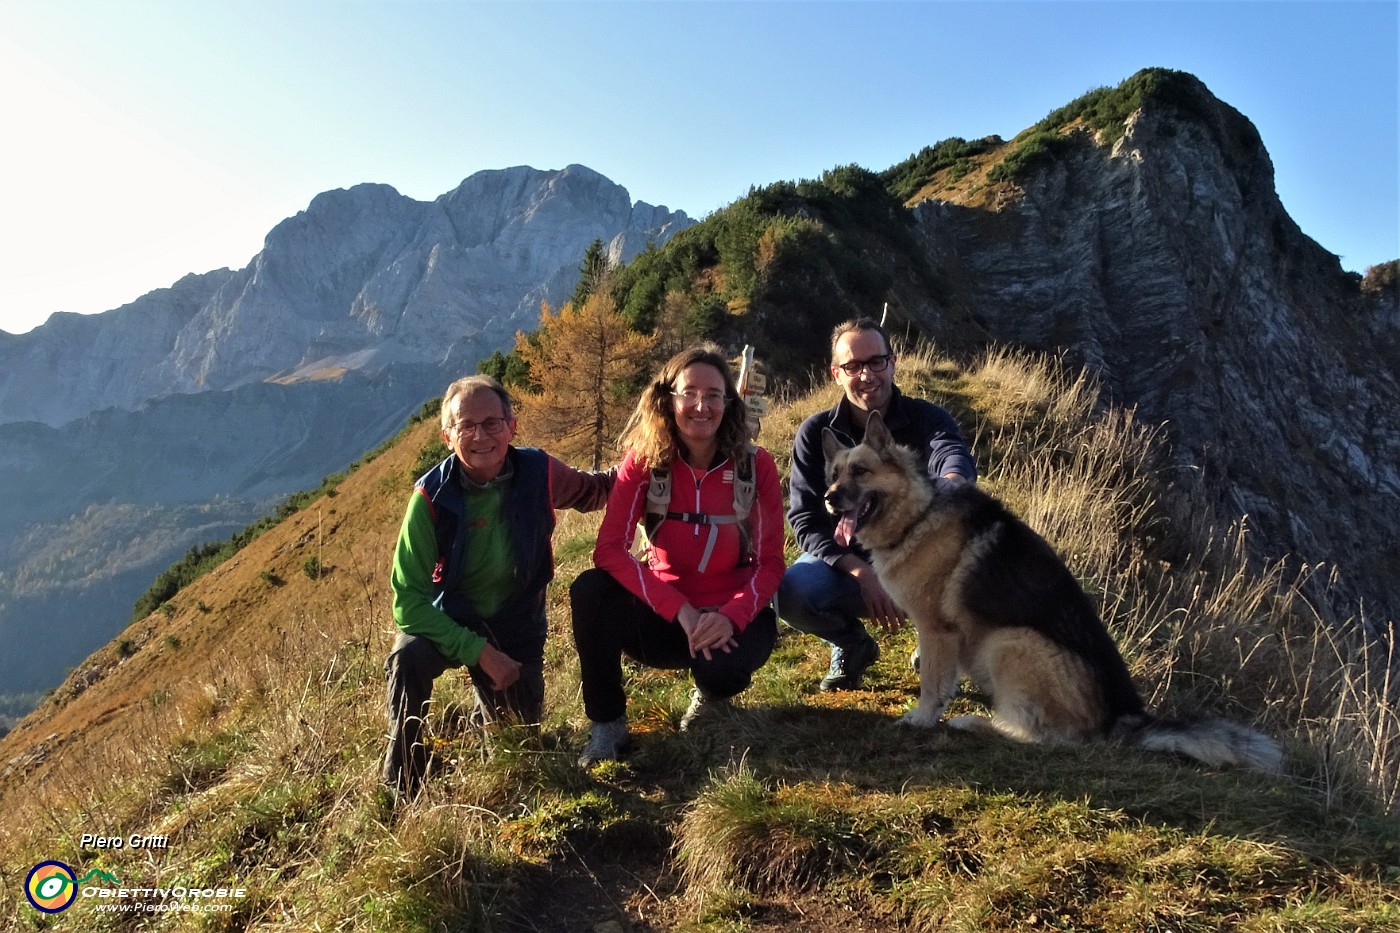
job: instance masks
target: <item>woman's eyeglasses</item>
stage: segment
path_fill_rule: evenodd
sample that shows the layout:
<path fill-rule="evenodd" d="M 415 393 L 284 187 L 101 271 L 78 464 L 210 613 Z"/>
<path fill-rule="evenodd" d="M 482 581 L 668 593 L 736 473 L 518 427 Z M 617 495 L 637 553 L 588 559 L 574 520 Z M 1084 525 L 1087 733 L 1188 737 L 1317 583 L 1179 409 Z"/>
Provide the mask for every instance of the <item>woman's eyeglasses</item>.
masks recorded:
<path fill-rule="evenodd" d="M 703 402 L 706 407 L 721 407 L 726 404 L 727 396 L 723 393 L 715 391 L 702 392 L 694 390 L 686 390 L 680 392 L 672 391 L 672 396 L 683 406 L 692 408 L 697 407 Z"/>

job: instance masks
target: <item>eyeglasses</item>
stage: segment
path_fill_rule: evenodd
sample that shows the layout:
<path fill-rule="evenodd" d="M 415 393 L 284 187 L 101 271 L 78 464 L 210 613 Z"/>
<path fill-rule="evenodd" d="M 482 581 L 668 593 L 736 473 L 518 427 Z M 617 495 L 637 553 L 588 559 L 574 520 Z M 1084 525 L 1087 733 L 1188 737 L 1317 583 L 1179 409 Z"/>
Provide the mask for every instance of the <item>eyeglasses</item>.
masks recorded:
<path fill-rule="evenodd" d="M 479 427 L 485 434 L 493 436 L 499 434 L 507 426 L 507 419 L 493 416 L 479 422 L 465 421 L 458 422 L 448 427 L 448 431 L 464 437 L 473 436 Z"/>
<path fill-rule="evenodd" d="M 727 401 L 727 394 L 716 391 L 701 392 L 694 390 L 686 390 L 680 392 L 672 391 L 672 396 L 683 406 L 692 408 L 698 407 L 702 401 L 706 407 L 723 407 Z"/>
<path fill-rule="evenodd" d="M 892 354 L 885 354 L 871 357 L 864 360 L 852 360 L 836 366 L 848 376 L 857 376 L 863 369 L 867 369 L 872 373 L 877 373 L 885 370 L 893 358 Z"/>

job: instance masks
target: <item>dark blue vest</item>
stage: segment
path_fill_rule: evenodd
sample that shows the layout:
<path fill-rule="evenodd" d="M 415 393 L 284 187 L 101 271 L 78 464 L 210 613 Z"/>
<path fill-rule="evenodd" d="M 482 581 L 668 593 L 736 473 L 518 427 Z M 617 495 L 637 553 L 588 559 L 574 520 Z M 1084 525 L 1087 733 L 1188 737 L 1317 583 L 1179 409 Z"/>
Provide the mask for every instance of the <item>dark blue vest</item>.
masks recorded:
<path fill-rule="evenodd" d="M 498 612 L 489 618 L 480 616 L 458 592 L 464 558 L 472 536 L 471 528 L 462 521 L 465 509 L 460 463 L 453 454 L 419 478 L 417 485 L 431 503 L 440 559 L 433 578 L 437 594 L 434 603 L 455 621 L 488 638 L 493 645 L 518 660 L 541 657 L 546 636 L 545 591 L 554 574 L 551 539 L 556 520 L 550 498 L 549 458 L 541 449 L 512 447 L 507 454 L 507 468 L 513 470 L 502 505 L 502 519 L 508 523 L 514 554 L 512 592 Z"/>

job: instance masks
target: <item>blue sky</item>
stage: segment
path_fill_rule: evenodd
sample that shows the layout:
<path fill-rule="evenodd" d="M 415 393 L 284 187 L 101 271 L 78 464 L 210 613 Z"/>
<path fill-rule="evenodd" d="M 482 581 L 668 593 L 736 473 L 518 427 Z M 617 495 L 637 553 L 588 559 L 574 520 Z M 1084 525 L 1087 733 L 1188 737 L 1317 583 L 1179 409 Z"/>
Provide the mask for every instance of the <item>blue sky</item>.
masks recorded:
<path fill-rule="evenodd" d="M 1011 136 L 1093 87 L 1110 86 L 1149 65 L 1189 71 L 1255 123 L 1271 155 L 1281 200 L 1303 230 L 1355 271 L 1400 256 L 1399 4 L 1392 0 L 1353 2 L 854 2 L 356 2 L 352 0 L 96 0 L 0 0 L 0 213 L 0 329 L 23 333 L 56 311 L 109 310 L 189 273 L 246 266 L 271 228 L 327 189 L 381 181 L 414 198 L 430 201 L 476 171 L 525 164 L 548 170 L 582 162 L 626 187 L 633 198 L 702 216 L 760 184 L 807 177 L 851 161 L 878 171 L 946 137 Z"/>

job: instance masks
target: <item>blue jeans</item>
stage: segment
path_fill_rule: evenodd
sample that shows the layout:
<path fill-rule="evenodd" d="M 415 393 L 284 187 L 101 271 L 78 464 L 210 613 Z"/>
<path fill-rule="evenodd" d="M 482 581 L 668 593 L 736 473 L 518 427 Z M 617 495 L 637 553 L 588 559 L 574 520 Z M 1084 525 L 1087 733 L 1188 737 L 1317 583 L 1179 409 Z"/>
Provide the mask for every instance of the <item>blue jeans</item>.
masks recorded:
<path fill-rule="evenodd" d="M 778 592 L 777 606 L 781 619 L 792 628 L 800 632 L 817 636 L 843 651 L 855 648 L 870 637 L 861 619 L 867 611 L 856 579 L 835 569 L 820 559 L 804 553 L 786 570 Z"/>

